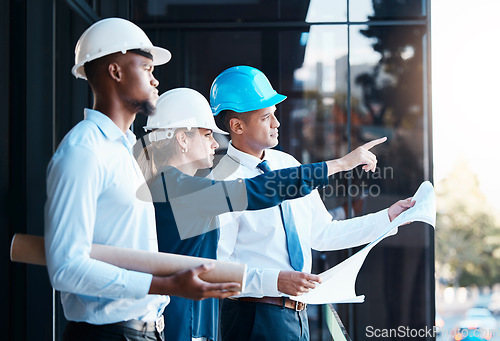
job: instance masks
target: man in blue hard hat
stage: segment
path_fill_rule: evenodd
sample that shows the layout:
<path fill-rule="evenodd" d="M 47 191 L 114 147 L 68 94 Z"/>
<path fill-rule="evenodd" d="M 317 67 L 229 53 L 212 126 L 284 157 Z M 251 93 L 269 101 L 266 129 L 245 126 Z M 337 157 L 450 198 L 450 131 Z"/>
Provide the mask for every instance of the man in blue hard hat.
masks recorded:
<path fill-rule="evenodd" d="M 311 248 L 322 251 L 348 248 L 368 243 L 377 237 L 396 216 L 413 205 L 412 200 L 400 200 L 388 209 L 362 217 L 341 221 L 334 221 L 315 191 L 303 198 L 285 201 L 278 207 L 253 212 L 231 213 L 220 216 L 220 238 L 217 257 L 222 260 L 246 263 L 252 270 L 248 272 L 245 292 L 238 296 L 223 300 L 221 312 L 221 328 L 222 340 L 309 340 L 309 331 L 305 304 L 292 300 L 288 297 L 306 293 L 318 283 L 319 277 L 311 274 Z M 229 132 L 231 137 L 227 152 L 213 171 L 213 177 L 217 179 L 248 178 L 270 170 L 296 166 L 300 163 L 289 154 L 271 149 L 278 144 L 278 129 L 280 124 L 275 115 L 277 105 L 287 97 L 277 93 L 272 87 L 266 76 L 260 70 L 247 66 L 236 66 L 223 71 L 213 82 L 210 94 L 211 107 L 219 126 Z M 386 139 L 381 139 L 374 144 L 382 143 Z M 376 170 L 368 168 L 364 165 L 365 171 Z"/>

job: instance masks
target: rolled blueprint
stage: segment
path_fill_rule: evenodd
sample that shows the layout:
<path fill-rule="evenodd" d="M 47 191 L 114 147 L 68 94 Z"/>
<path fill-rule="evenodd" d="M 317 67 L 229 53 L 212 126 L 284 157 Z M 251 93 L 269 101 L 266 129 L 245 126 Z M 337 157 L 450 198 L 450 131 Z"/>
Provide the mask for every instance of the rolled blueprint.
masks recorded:
<path fill-rule="evenodd" d="M 90 257 L 125 269 L 152 274 L 158 276 L 168 276 L 182 270 L 186 270 L 204 264 L 211 263 L 215 263 L 215 268 L 208 272 L 200 275 L 200 278 L 208 282 L 214 283 L 235 282 L 241 284 L 241 291 L 244 290 L 246 271 L 246 265 L 237 263 L 224 262 L 211 259 L 187 256 L 158 252 L 153 252 L 123 248 L 98 244 L 93 244 Z M 45 251 L 44 246 L 44 237 L 22 234 L 15 234 L 12 240 L 10 252 L 11 261 L 39 265 L 46 265 Z"/>

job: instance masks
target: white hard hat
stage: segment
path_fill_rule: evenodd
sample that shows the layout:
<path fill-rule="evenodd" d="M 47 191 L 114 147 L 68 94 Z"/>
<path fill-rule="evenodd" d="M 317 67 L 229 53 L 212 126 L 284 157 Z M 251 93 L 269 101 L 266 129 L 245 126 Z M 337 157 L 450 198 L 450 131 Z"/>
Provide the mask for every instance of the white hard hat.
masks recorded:
<path fill-rule="evenodd" d="M 151 136 L 150 140 L 159 140 L 171 137 L 174 129 L 181 128 L 185 128 L 189 129 L 196 128 L 202 128 L 209 129 L 216 133 L 228 135 L 227 133 L 218 128 L 216 124 L 209 104 L 205 97 L 195 90 L 188 88 L 176 88 L 163 93 L 159 98 L 156 104 L 156 113 L 148 117 L 146 126 L 144 126 L 145 131 L 159 129 L 165 129 L 170 131 L 163 134 L 153 134 L 156 136 Z"/>
<path fill-rule="evenodd" d="M 81 36 L 76 44 L 75 53 L 75 64 L 72 69 L 74 77 L 86 79 L 83 65 L 87 62 L 118 52 L 126 53 L 127 50 L 138 49 L 148 52 L 153 56 L 153 61 L 154 65 L 159 65 L 167 63 L 171 58 L 171 53 L 167 50 L 153 45 L 143 30 L 133 23 L 127 20 L 120 18 L 106 18 L 95 23 L 86 30 Z"/>

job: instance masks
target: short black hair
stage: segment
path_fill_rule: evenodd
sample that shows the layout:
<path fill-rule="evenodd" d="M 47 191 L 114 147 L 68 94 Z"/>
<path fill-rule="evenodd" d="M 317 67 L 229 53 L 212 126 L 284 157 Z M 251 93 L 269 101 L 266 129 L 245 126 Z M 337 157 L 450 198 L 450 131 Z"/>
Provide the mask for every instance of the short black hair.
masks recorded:
<path fill-rule="evenodd" d="M 85 63 L 83 66 L 84 68 L 85 75 L 89 84 L 92 86 L 92 84 L 96 84 L 98 78 L 100 74 L 106 72 L 107 66 L 114 61 L 117 54 L 122 52 L 118 52 L 112 54 L 101 57 Z"/>
<path fill-rule="evenodd" d="M 226 132 L 231 133 L 230 124 L 230 120 L 234 118 L 237 118 L 242 120 L 243 122 L 248 123 L 248 121 L 249 115 L 254 111 L 248 112 L 242 112 L 242 113 L 231 110 L 222 110 L 215 118 L 217 125 Z"/>
<path fill-rule="evenodd" d="M 85 75 L 89 84 L 94 84 L 95 79 L 96 75 L 98 72 L 97 70 L 100 63 L 99 62 L 99 58 L 85 63 L 83 66 Z"/>

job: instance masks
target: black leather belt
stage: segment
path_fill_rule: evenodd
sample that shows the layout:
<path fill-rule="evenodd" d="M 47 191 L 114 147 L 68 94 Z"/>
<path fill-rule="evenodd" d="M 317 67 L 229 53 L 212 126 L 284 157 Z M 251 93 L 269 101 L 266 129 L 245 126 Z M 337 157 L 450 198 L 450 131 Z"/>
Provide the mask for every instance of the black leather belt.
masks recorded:
<path fill-rule="evenodd" d="M 158 333 L 161 333 L 164 329 L 164 321 L 163 314 L 158 320 L 154 321 L 146 322 L 138 320 L 130 320 L 116 323 L 112 324 L 114 325 L 131 329 L 144 332 L 151 332 L 158 331 Z"/>
<path fill-rule="evenodd" d="M 297 311 L 301 311 L 306 309 L 307 304 L 300 302 L 292 300 L 287 297 L 269 297 L 265 296 L 260 298 L 250 297 L 231 298 L 239 301 L 248 302 L 263 303 L 280 306 Z"/>

